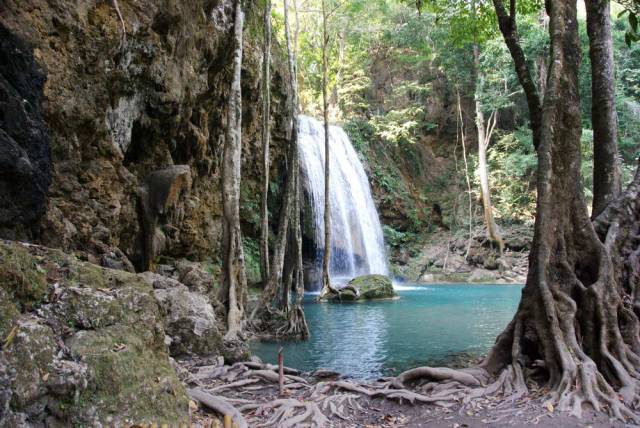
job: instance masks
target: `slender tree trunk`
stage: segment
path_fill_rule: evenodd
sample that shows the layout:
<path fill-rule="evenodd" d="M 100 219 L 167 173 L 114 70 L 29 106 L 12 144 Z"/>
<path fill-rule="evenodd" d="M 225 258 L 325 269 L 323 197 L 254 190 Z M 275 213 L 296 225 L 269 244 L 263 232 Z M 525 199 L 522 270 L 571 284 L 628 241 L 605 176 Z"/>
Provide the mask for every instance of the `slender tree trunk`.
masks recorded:
<path fill-rule="evenodd" d="M 589 38 L 589 53 L 591 61 L 592 81 L 592 121 L 594 137 L 593 201 L 592 217 L 594 218 L 613 200 L 621 193 L 620 171 L 618 159 L 617 132 L 617 117 L 615 101 L 615 87 L 613 47 L 611 27 L 610 5 L 608 0 L 586 0 L 587 24 L 587 31 Z"/>
<path fill-rule="evenodd" d="M 269 276 L 269 233 L 268 210 L 269 172 L 270 163 L 269 159 L 270 141 L 270 87 L 271 81 L 270 77 L 271 47 L 271 0 L 265 0 L 265 4 L 263 20 L 264 30 L 263 59 L 262 82 L 262 95 L 263 99 L 262 110 L 262 133 L 263 159 L 263 185 L 261 203 L 261 236 L 260 249 L 261 275 L 263 286 L 266 286 Z"/>
<path fill-rule="evenodd" d="M 226 132 L 223 153 L 222 178 L 224 219 L 223 224 L 223 283 L 221 300 L 226 303 L 227 313 L 227 332 L 224 338 L 232 340 L 237 338 L 239 333 L 242 329 L 247 286 L 244 265 L 244 258 L 240 226 L 240 217 L 239 213 L 240 195 L 242 132 L 242 113 L 241 82 L 243 23 L 244 16 L 240 0 L 236 0 L 235 9 L 234 31 L 233 74 L 229 102 Z"/>
<path fill-rule="evenodd" d="M 530 121 L 530 127 L 532 131 L 534 148 L 537 148 L 539 144 L 542 113 L 540 92 L 532 77 L 524 52 L 520 44 L 519 36 L 516 23 L 516 4 L 515 0 L 510 0 L 510 5 L 509 12 L 505 9 L 503 0 L 493 0 L 494 7 L 502 35 L 509 50 L 514 63 L 514 67 L 520 83 L 524 91 L 529 111 Z"/>
<path fill-rule="evenodd" d="M 289 322 L 285 332 L 286 336 L 297 336 L 304 339 L 310 336 L 304 313 L 302 300 L 304 293 L 304 275 L 302 259 L 302 239 L 300 215 L 301 211 L 300 199 L 301 195 L 300 170 L 300 153 L 298 141 L 298 96 L 297 73 L 297 42 L 299 27 L 297 0 L 293 0 L 296 24 L 294 33 L 293 46 L 291 42 L 288 7 L 288 1 L 284 0 L 285 39 L 286 39 L 291 90 L 291 102 L 290 109 L 292 118 L 291 129 L 291 137 L 295 145 L 295 153 L 293 169 L 295 180 L 292 227 L 293 233 L 293 246 L 292 250 L 293 264 L 293 279 L 296 297 L 288 318 Z M 291 290 L 287 289 L 287 299 Z"/>
<path fill-rule="evenodd" d="M 324 130 L 325 152 L 325 172 L 324 213 L 324 249 L 322 271 L 323 286 L 320 295 L 321 299 L 332 290 L 329 274 L 331 239 L 330 199 L 330 165 L 329 120 L 328 79 L 328 53 L 329 37 L 327 27 L 327 19 L 326 0 L 322 0 L 322 22 L 323 30 L 322 35 L 323 39 L 322 44 L 322 83 L 323 105 Z"/>
<path fill-rule="evenodd" d="M 483 205 L 484 219 L 487 231 L 487 238 L 493 243 L 497 244 L 501 256 L 504 248 L 504 242 L 501 236 L 501 233 L 494 219 L 490 191 L 486 153 L 495 124 L 496 118 L 496 112 L 492 113 L 488 121 L 485 126 L 485 119 L 479 95 L 479 91 L 478 87 L 481 83 L 482 77 L 479 66 L 479 49 L 478 45 L 474 43 L 473 48 L 473 54 L 474 72 L 476 87 L 475 101 L 476 115 L 476 121 L 478 144 L 478 168 L 482 201 Z"/>
<path fill-rule="evenodd" d="M 472 207 L 472 191 L 466 152 L 466 134 L 462 111 L 459 91 L 457 91 L 457 105 L 460 127 L 461 142 L 465 172 L 465 177 L 467 185 L 468 205 L 468 210 L 469 234 L 465 254 L 465 260 L 468 258 L 472 239 L 473 218 Z"/>

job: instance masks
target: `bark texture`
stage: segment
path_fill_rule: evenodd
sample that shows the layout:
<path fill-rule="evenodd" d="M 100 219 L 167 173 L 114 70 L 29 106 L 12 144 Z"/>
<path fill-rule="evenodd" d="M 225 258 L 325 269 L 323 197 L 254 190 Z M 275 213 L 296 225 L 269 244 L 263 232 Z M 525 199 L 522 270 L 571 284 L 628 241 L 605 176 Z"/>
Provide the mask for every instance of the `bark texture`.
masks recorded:
<path fill-rule="evenodd" d="M 587 24 L 587 31 L 589 39 L 589 53 L 591 62 L 592 82 L 592 122 L 594 139 L 593 198 L 592 218 L 594 218 L 603 211 L 606 206 L 620 194 L 621 190 L 620 171 L 618 157 L 617 134 L 617 116 L 615 102 L 615 72 L 611 26 L 610 4 L 609 0 L 586 0 Z"/>
<path fill-rule="evenodd" d="M 270 88 L 271 82 L 270 73 L 271 57 L 270 53 L 271 49 L 271 0 L 266 0 L 265 3 L 263 20 L 264 32 L 263 57 L 262 84 L 262 138 L 263 156 L 262 160 L 263 174 L 263 183 L 261 202 L 261 224 L 260 259 L 261 275 L 264 287 L 267 283 L 270 274 L 269 263 L 269 232 L 268 209 L 269 173 L 270 119 L 270 101 L 271 93 Z"/>
<path fill-rule="evenodd" d="M 329 271 L 330 259 L 331 223 L 330 214 L 330 158 L 329 129 L 329 112 L 328 87 L 328 60 L 329 38 L 327 25 L 328 15 L 326 7 L 326 1 L 322 0 L 323 35 L 322 52 L 322 83 L 323 105 L 324 134 L 325 148 L 325 178 L 324 209 L 324 249 L 322 271 L 322 288 L 320 294 L 320 298 L 324 297 L 333 290 L 330 283 Z"/>
<path fill-rule="evenodd" d="M 640 234 L 640 170 L 628 189 L 592 222 L 589 217 L 580 179 L 580 149 L 581 123 L 578 84 L 580 56 L 576 5 L 574 1 L 547 1 L 546 5 L 550 18 L 551 57 L 543 105 L 538 151 L 537 208 L 534 238 L 530 255 L 528 277 L 516 315 L 497 341 L 487 357 L 479 366 L 452 372 L 441 369 L 415 369 L 400 375 L 392 384 L 400 388 L 406 383 L 426 379 L 446 383 L 437 386 L 432 382 L 422 386 L 447 399 L 462 399 L 467 402 L 487 394 L 518 397 L 528 393 L 528 382 L 545 383 L 550 402 L 558 409 L 580 416 L 585 405 L 622 420 L 639 421 L 633 412 L 640 402 L 640 338 L 639 307 L 636 298 L 640 277 L 639 252 Z M 476 387 L 468 374 L 483 386 Z"/>
<path fill-rule="evenodd" d="M 223 226 L 223 286 L 221 290 L 221 301 L 225 302 L 227 313 L 227 332 L 225 338 L 231 340 L 236 339 L 241 330 L 244 316 L 244 307 L 246 303 L 247 285 L 244 264 L 244 257 L 241 234 L 239 209 L 240 203 L 241 158 L 242 144 L 242 130 L 241 126 L 242 116 L 241 79 L 244 16 L 240 0 L 237 0 L 235 6 L 233 66 L 231 89 L 229 101 L 227 126 L 223 154 L 222 176 L 224 221 Z"/>

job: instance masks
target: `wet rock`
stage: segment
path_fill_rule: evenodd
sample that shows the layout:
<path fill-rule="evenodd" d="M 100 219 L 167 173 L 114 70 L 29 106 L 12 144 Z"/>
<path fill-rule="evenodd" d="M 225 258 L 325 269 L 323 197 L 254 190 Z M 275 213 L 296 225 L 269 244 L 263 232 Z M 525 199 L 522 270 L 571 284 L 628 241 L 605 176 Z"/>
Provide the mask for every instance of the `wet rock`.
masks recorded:
<path fill-rule="evenodd" d="M 351 280 L 348 284 L 358 290 L 360 295 L 359 299 L 379 299 L 392 298 L 397 296 L 394 290 L 390 278 L 384 275 L 365 275 L 363 276 L 357 277 Z"/>

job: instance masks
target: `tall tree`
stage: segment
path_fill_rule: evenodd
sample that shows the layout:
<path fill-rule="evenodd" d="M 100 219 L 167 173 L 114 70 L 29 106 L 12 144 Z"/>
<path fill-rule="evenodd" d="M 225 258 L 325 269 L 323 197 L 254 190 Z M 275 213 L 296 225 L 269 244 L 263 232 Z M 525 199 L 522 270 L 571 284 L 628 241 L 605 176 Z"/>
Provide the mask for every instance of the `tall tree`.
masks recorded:
<path fill-rule="evenodd" d="M 488 176 L 487 151 L 497 120 L 497 110 L 493 110 L 490 115 L 486 122 L 479 94 L 479 87 L 482 83 L 482 76 L 479 65 L 479 46 L 475 41 L 472 48 L 473 50 L 473 75 L 475 82 L 476 89 L 475 94 L 476 122 L 478 149 L 478 171 L 480 183 L 480 188 L 483 207 L 483 216 L 489 241 L 497 245 L 501 256 L 504 248 L 504 242 L 500 230 L 495 222 L 491 200 L 491 195 Z M 472 1 L 472 8 L 476 4 Z"/>
<path fill-rule="evenodd" d="M 603 410 L 620 419 L 635 418 L 630 408 L 636 405 L 640 396 L 638 373 L 640 366 L 639 275 L 637 239 L 640 216 L 640 169 L 626 192 L 607 207 L 593 224 L 590 219 L 580 177 L 581 149 L 581 124 L 578 84 L 578 71 L 581 57 L 575 0 L 545 2 L 550 18 L 549 30 L 551 46 L 547 85 L 545 91 L 539 132 L 536 223 L 529 261 L 529 271 L 519 307 L 511 323 L 499 337 L 486 359 L 477 367 L 444 373 L 438 369 L 420 368 L 401 374 L 394 384 L 401 387 L 406 380 L 437 374 L 454 381 L 448 388 L 459 387 L 460 383 L 477 386 L 479 390 L 467 393 L 470 399 L 491 392 L 520 396 L 528 392 L 527 380 L 545 379 L 552 403 L 558 409 L 580 415 L 584 403 L 598 411 Z M 437 392 L 445 397 L 449 391 L 444 388 Z M 481 388 L 491 378 L 497 379 L 491 384 Z"/>
<path fill-rule="evenodd" d="M 516 6 L 516 0 L 509 0 L 509 13 L 504 6 L 503 0 L 493 0 L 494 7 L 498 21 L 499 27 L 511 55 L 519 82 L 523 89 L 529 110 L 530 125 L 534 147 L 537 148 L 539 144 L 542 115 L 541 100 L 539 89 L 542 85 L 537 85 L 533 79 L 532 74 L 527 63 L 525 55 L 521 45 L 517 27 L 516 18 L 517 11 Z"/>
<path fill-rule="evenodd" d="M 270 77 L 271 49 L 271 0 L 265 0 L 263 23 L 264 28 L 263 55 L 262 84 L 262 115 L 263 183 L 261 203 L 261 226 L 260 259 L 261 275 L 263 286 L 266 286 L 269 276 L 269 233 L 268 210 L 269 174 L 270 118 L 270 99 L 271 95 L 270 88 L 271 81 Z"/>
<path fill-rule="evenodd" d="M 246 301 L 247 285 L 244 264 L 244 257 L 241 234 L 239 209 L 240 203 L 241 158 L 242 146 L 242 116 L 241 75 L 243 48 L 243 27 L 244 17 L 241 0 L 236 0 L 233 36 L 233 58 L 232 79 L 227 118 L 227 126 L 223 151 L 222 179 L 223 201 L 223 284 L 221 288 L 221 301 L 225 302 L 227 311 L 227 332 L 224 338 L 232 340 L 237 338 L 242 326 Z"/>
<path fill-rule="evenodd" d="M 288 2 L 284 0 L 284 18 L 291 96 L 290 110 L 291 114 L 291 139 L 295 146 L 295 150 L 292 165 L 295 180 L 294 189 L 295 194 L 292 212 L 293 246 L 292 250 L 293 266 L 293 282 L 295 286 L 295 301 L 288 315 L 288 324 L 283 332 L 288 336 L 297 336 L 304 339 L 310 336 L 304 313 L 302 300 L 304 293 L 304 275 L 302 259 L 302 237 L 300 216 L 301 212 L 301 205 L 300 201 L 301 195 L 300 172 L 300 151 L 298 141 L 298 92 L 296 62 L 296 51 L 298 27 L 297 8 L 297 0 L 293 0 L 296 14 L 296 29 L 294 33 L 294 42 L 293 47 L 290 32 Z M 286 289 L 286 298 L 288 299 L 290 290 Z"/>
<path fill-rule="evenodd" d="M 620 169 L 618 160 L 617 127 L 617 117 L 615 99 L 615 86 L 613 44 L 611 31 L 610 0 L 586 0 L 587 24 L 587 32 L 589 39 L 589 53 L 591 61 L 592 89 L 592 120 L 594 143 L 593 187 L 593 203 L 592 214 L 594 218 L 603 211 L 606 206 L 619 195 L 621 188 Z"/>
<path fill-rule="evenodd" d="M 321 4 L 322 8 L 322 88 L 323 108 L 324 130 L 325 154 L 325 166 L 324 177 L 325 181 L 324 204 L 324 249 L 322 269 L 322 288 L 320 294 L 320 299 L 332 291 L 329 274 L 331 239 L 330 197 L 330 161 L 329 110 L 328 87 L 328 72 L 329 38 L 327 23 L 328 19 L 328 13 L 326 4 L 326 0 L 322 0 Z"/>

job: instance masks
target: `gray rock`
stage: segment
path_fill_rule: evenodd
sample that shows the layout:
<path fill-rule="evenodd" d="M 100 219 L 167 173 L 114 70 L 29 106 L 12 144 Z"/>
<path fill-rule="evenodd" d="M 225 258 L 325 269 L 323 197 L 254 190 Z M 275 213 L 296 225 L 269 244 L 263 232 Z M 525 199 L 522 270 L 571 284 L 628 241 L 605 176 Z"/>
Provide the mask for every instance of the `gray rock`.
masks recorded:
<path fill-rule="evenodd" d="M 160 306 L 165 318 L 165 331 L 171 338 L 170 351 L 171 355 L 192 354 L 208 354 L 219 352 L 221 347 L 221 336 L 216 321 L 214 310 L 207 297 L 190 291 L 185 285 L 180 285 L 169 288 L 158 288 L 154 291 L 154 295 Z"/>

